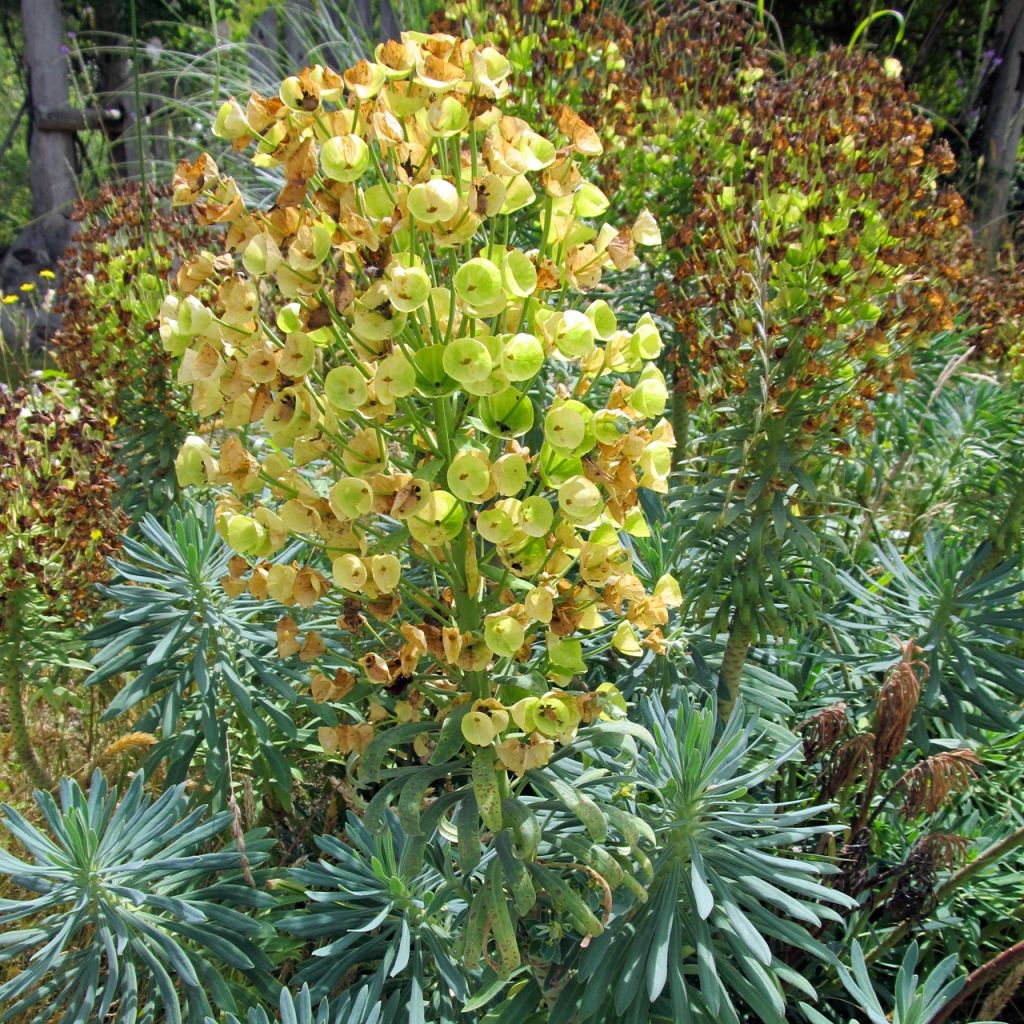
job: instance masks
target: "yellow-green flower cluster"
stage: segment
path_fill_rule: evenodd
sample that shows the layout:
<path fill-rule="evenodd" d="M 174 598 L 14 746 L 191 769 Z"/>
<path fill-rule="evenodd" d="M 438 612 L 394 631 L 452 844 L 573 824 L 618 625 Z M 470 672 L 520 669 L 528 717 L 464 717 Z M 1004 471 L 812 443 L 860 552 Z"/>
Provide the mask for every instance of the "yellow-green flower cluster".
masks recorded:
<path fill-rule="evenodd" d="M 578 115 L 563 109 L 553 140 L 500 110 L 511 68 L 502 53 L 448 36 L 407 33 L 343 73 L 312 66 L 282 83 L 278 96 L 226 102 L 216 118 L 215 133 L 283 174 L 283 186 L 271 210 L 247 210 L 236 184 L 207 155 L 177 168 L 174 201 L 193 205 L 200 221 L 227 224 L 226 252 L 186 263 L 159 319 L 163 344 L 178 360 L 178 380 L 192 388 L 194 409 L 230 432 L 217 451 L 200 436 L 187 439 L 176 462 L 181 483 L 230 487 L 219 504 L 218 529 L 253 572 L 235 571 L 224 585 L 293 606 L 335 601 L 353 641 L 345 682 L 319 689 L 333 698 L 365 696 L 368 722 L 459 714 L 465 743 L 497 746 L 503 765 L 517 772 L 545 760 L 553 741 L 570 739 L 579 723 L 614 710 L 614 695 L 550 690 L 502 702 L 500 681 L 518 661 L 540 666 L 550 686 L 569 687 L 585 670 L 581 634 L 594 633 L 629 655 L 663 648 L 662 627 L 681 595 L 668 576 L 649 594 L 634 572 L 625 535 L 648 536 L 637 488 L 665 492 L 674 438 L 664 418 L 667 385 L 653 361 L 662 349 L 658 329 L 649 314 L 627 332 L 602 297 L 573 298 L 598 287 L 604 274 L 633 266 L 637 247 L 661 242 L 649 213 L 624 229 L 598 222 L 610 200 L 583 176 L 586 162 L 602 150 L 596 134 Z M 293 537 L 323 552 L 323 567 L 267 562 Z M 329 746 L 363 747 L 372 733 L 345 725 Z M 261 447 L 242 441 L 256 426 L 270 441 Z M 382 624 L 366 641 L 365 610 Z M 289 631 L 288 651 L 307 651 Z"/>

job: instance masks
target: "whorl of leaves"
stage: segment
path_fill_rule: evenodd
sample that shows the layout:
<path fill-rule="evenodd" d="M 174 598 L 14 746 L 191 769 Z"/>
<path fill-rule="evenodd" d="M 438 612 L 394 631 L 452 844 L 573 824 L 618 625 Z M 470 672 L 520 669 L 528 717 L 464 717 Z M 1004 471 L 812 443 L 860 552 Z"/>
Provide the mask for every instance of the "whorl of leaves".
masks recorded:
<path fill-rule="evenodd" d="M 229 812 L 203 819 L 204 808 L 188 811 L 184 785 L 168 788 L 155 801 L 146 794 L 141 772 L 123 794 L 109 788 L 97 769 L 85 794 L 74 780 L 61 780 L 58 804 L 48 792 L 36 791 L 36 803 L 44 824 L 37 828 L 11 807 L 2 807 L 2 826 L 26 853 L 26 860 L 0 850 L 0 873 L 29 896 L 0 900 L 0 926 L 5 930 L 0 965 L 14 960 L 23 968 L 0 985 L 0 1020 L 77 1024 L 114 1018 L 124 1022 L 161 1019 L 171 1024 L 197 1024 L 216 1006 L 235 1011 L 238 986 L 224 966 L 247 977 L 250 982 L 271 992 L 265 973 L 272 965 L 255 940 L 266 936 L 267 928 L 235 907 L 260 908 L 272 903 L 267 895 L 223 874 L 243 862 L 237 850 L 208 851 L 207 844 L 228 828 Z M 266 849 L 249 848 L 250 864 L 265 859 Z"/>

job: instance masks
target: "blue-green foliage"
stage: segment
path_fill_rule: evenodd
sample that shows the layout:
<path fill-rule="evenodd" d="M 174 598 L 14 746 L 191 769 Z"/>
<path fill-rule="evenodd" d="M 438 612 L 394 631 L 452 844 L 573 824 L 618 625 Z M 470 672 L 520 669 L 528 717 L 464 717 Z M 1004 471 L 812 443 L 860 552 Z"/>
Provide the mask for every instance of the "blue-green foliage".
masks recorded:
<path fill-rule="evenodd" d="M 300 741 L 295 716 L 287 711 L 299 701 L 294 684 L 303 677 L 283 664 L 277 656 L 272 607 L 245 594 L 231 599 L 220 584 L 232 554 L 213 527 L 213 510 L 188 505 L 171 513 L 166 529 L 151 515 L 141 521 L 142 539 L 124 538 L 125 557 L 112 562 L 118 577 L 103 593 L 117 604 L 92 637 L 100 649 L 94 658 L 93 686 L 115 678 L 127 680 L 106 711 L 105 719 L 115 718 L 146 702 L 146 708 L 133 727 L 161 736 L 148 757 L 147 768 L 164 762 L 170 782 L 183 780 L 197 756 L 216 799 L 223 799 L 229 786 L 227 749 L 229 732 L 235 731 L 231 750 L 236 766 L 252 772 L 273 789 L 282 804 L 289 801 L 292 771 L 282 750 Z"/>
<path fill-rule="evenodd" d="M 834 627 L 846 646 L 845 659 L 865 671 L 881 671 L 892 665 L 892 636 L 913 636 L 928 673 L 922 689 L 921 711 L 947 720 L 958 735 L 978 736 L 983 729 L 1005 730 L 1020 720 L 1019 702 L 1024 695 L 1024 659 L 1014 645 L 1024 630 L 1023 583 L 1019 566 L 1013 560 L 992 565 L 992 547 L 986 543 L 973 550 L 948 532 L 932 531 L 925 536 L 922 552 L 916 557 L 903 556 L 890 541 L 878 547 L 876 558 L 880 572 L 839 574 L 849 598 L 823 619 Z M 928 730 L 919 714 L 917 736 L 922 745 Z"/>
<path fill-rule="evenodd" d="M 458 922 L 465 916 L 466 904 L 453 880 L 445 878 L 423 840 L 406 836 L 392 817 L 382 836 L 372 836 L 356 816 L 348 817 L 347 844 L 327 835 L 317 838 L 317 845 L 324 856 L 288 874 L 305 888 L 309 902 L 280 920 L 281 929 L 318 944 L 297 977 L 312 986 L 314 998 L 339 992 L 353 968 L 365 972 L 348 996 L 370 1008 L 377 1003 L 381 1021 L 425 1021 L 424 1003 L 430 1007 L 430 1020 L 454 1020 L 469 991 L 466 977 L 453 954 Z"/>
<path fill-rule="evenodd" d="M 867 962 L 859 942 L 853 941 L 851 963 L 852 971 L 840 964 L 838 969 L 842 984 L 857 1007 L 861 1009 L 870 1024 L 928 1024 L 964 987 L 964 977 L 951 979 L 956 967 L 956 956 L 950 956 L 941 961 L 922 983 L 915 971 L 918 961 L 919 950 L 916 942 L 909 946 L 898 971 L 891 1000 L 893 1007 L 889 1012 L 884 1009 L 876 990 L 877 984 L 872 980 Z M 811 1024 L 832 1024 L 828 1017 L 802 1002 L 799 1006 Z M 993 1024 L 993 1022 L 975 1022 L 975 1024 Z"/>
<path fill-rule="evenodd" d="M 144 792 L 144 776 L 139 772 L 121 799 L 96 771 L 87 794 L 72 780 L 61 781 L 59 805 L 48 793 L 37 791 L 35 799 L 47 829 L 36 828 L 11 807 L 3 807 L 3 826 L 27 853 L 24 860 L 0 849 L 0 870 L 16 888 L 35 895 L 0 901 L 1 962 L 24 960 L 25 966 L 0 987 L 0 1019 L 83 1024 L 110 1019 L 120 1022 L 201 1022 L 214 1006 L 235 1010 L 243 982 L 273 992 L 268 973 L 273 966 L 260 947 L 269 929 L 237 908 L 265 908 L 274 901 L 236 877 L 242 861 L 238 850 L 208 848 L 228 827 L 230 814 L 216 814 L 204 821 L 205 808 L 188 811 L 184 785 L 169 787 L 155 801 Z M 266 853 L 249 848 L 249 864 L 259 863 Z"/>
<path fill-rule="evenodd" d="M 748 1006 L 762 1022 L 783 1022 L 787 1013 L 783 983 L 813 998 L 808 982 L 774 950 L 785 949 L 829 965 L 833 954 L 813 935 L 822 922 L 840 919 L 833 906 L 850 906 L 852 901 L 822 883 L 831 866 L 813 855 L 813 842 L 832 827 L 810 824 L 823 808 L 762 802 L 755 795 L 789 755 L 765 756 L 753 723 L 744 724 L 742 711 L 733 714 L 717 738 L 714 708 L 696 708 L 683 695 L 672 712 L 650 699 L 642 704 L 643 719 L 655 738 L 655 748 L 640 761 L 637 779 L 652 796 L 643 807 L 660 840 L 648 901 L 592 943 L 582 958 L 579 975 L 565 990 L 552 1017 L 552 1024 L 568 1024 L 577 1008 L 581 1020 L 645 1022 L 653 1012 L 659 1019 L 739 1022 Z"/>

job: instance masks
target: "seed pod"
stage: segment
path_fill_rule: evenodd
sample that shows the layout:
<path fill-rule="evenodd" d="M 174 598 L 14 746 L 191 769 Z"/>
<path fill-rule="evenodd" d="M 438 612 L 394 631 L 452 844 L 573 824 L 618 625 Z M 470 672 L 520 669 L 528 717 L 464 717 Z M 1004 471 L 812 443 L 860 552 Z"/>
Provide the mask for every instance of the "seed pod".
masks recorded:
<path fill-rule="evenodd" d="M 497 837 L 496 848 L 506 880 L 513 897 L 513 903 L 517 914 L 522 916 L 530 912 L 536 902 L 537 894 L 525 864 L 513 854 L 507 835 L 503 833 Z"/>
<path fill-rule="evenodd" d="M 481 857 L 481 844 L 478 830 L 479 812 L 475 796 L 470 792 L 459 805 L 457 824 L 458 852 L 459 865 L 463 875 L 468 877 L 479 864 Z"/>

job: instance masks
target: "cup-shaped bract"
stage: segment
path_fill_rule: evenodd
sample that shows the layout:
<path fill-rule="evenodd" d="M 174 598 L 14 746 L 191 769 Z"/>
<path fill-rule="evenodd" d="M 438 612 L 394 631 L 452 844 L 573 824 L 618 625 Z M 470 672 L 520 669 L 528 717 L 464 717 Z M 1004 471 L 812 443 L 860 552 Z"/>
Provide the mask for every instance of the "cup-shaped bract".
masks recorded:
<path fill-rule="evenodd" d="M 407 203 L 409 212 L 414 219 L 421 224 L 428 225 L 451 220 L 459 210 L 460 199 L 458 191 L 452 183 L 443 178 L 435 178 L 427 182 L 422 182 L 413 186 L 407 194 Z"/>

